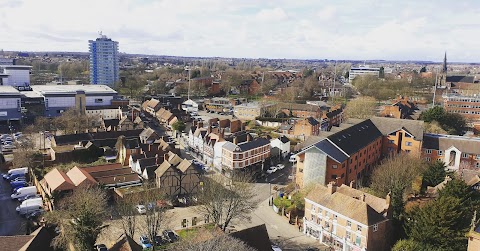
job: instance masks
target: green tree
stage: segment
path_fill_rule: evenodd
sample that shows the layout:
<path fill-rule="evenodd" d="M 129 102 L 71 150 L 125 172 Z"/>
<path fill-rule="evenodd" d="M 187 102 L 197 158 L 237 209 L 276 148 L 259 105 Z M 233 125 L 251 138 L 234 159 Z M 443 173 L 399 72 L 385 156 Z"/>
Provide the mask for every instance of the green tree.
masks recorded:
<path fill-rule="evenodd" d="M 393 248 L 392 247 L 392 251 L 420 251 L 424 250 L 424 248 L 421 243 L 419 243 L 411 239 L 402 239 L 398 241 L 397 241 Z"/>
<path fill-rule="evenodd" d="M 447 175 L 446 167 L 443 161 L 438 161 L 434 163 L 429 165 L 427 169 L 423 174 L 423 187 L 430 186 L 435 186 L 445 180 L 445 176 Z"/>
<path fill-rule="evenodd" d="M 438 122 L 442 129 L 446 131 L 450 134 L 462 134 L 466 125 L 466 120 L 459 114 L 446 112 L 443 107 L 437 106 L 423 112 L 422 112 L 419 119 L 429 123 L 434 121 Z"/>
<path fill-rule="evenodd" d="M 468 212 L 472 212 L 479 209 L 479 194 L 464 182 L 462 179 L 455 177 L 445 185 L 444 188 L 439 191 L 439 197 L 453 197 L 459 199 L 461 202 L 462 206 L 464 206 Z"/>
<path fill-rule="evenodd" d="M 172 128 L 177 131 L 182 132 L 185 130 L 186 126 L 184 122 L 182 121 L 176 121 L 176 122 L 172 124 Z"/>
<path fill-rule="evenodd" d="M 465 214 L 465 209 L 461 204 L 461 200 L 457 198 L 449 196 L 442 196 L 435 200 L 430 202 L 422 207 L 414 207 L 407 216 L 405 228 L 410 239 L 415 242 L 420 243 L 425 247 L 425 250 L 449 250 L 453 251 L 460 250 L 466 250 L 467 242 L 466 233 L 468 232 L 471 219 L 469 214 Z"/>
<path fill-rule="evenodd" d="M 420 71 L 418 72 L 423 73 L 427 71 L 425 66 L 423 66 L 420 70 Z"/>

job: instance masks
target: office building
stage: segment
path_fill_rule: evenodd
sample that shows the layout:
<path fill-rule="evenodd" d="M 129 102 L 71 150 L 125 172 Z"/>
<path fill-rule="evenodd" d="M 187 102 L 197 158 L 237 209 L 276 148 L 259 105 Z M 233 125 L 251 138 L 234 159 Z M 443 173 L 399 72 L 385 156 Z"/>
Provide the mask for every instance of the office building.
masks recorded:
<path fill-rule="evenodd" d="M 26 87 L 30 86 L 30 71 L 32 67 L 31 66 L 19 65 L 0 65 L 0 85 L 7 85 L 16 87 L 17 89 L 20 87 Z"/>
<path fill-rule="evenodd" d="M 100 37 L 95 40 L 89 40 L 90 66 L 90 80 L 91 84 L 98 84 L 112 86 L 119 81 L 119 63 L 118 42 L 106 37 L 105 35 L 100 34 Z"/>
<path fill-rule="evenodd" d="M 349 74 L 349 82 L 351 83 L 356 76 L 363 75 L 373 75 L 378 77 L 379 76 L 380 68 L 374 68 L 367 66 L 360 66 L 362 67 L 352 68 L 350 69 Z"/>
<path fill-rule="evenodd" d="M 444 108 L 447 112 L 460 114 L 465 118 L 474 121 L 480 121 L 480 95 L 477 94 L 468 96 L 454 93 L 450 93 L 448 94 L 444 94 L 443 97 L 444 104 Z"/>
<path fill-rule="evenodd" d="M 18 90 L 11 86 L 0 86 L 0 121 L 19 120 L 22 118 L 21 112 L 21 95 Z"/>

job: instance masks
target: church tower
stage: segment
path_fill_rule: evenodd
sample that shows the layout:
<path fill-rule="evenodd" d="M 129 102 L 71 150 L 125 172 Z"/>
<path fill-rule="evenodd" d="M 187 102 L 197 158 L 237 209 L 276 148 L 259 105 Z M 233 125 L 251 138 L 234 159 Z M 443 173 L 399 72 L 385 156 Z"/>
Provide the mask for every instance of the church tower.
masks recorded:
<path fill-rule="evenodd" d="M 447 56 L 445 51 L 442 67 L 440 74 L 438 74 L 437 79 L 437 86 L 441 86 L 445 87 L 446 86 L 447 70 Z"/>

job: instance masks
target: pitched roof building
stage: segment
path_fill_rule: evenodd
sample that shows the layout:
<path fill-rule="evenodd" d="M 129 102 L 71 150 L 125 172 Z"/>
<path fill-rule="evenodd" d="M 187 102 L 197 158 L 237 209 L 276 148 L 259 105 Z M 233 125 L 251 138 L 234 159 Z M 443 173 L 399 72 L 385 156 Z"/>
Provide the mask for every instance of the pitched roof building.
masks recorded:
<path fill-rule="evenodd" d="M 346 185 L 336 186 L 335 182 L 330 182 L 328 186 L 318 185 L 305 197 L 305 209 L 304 226 L 303 230 L 305 234 L 317 239 L 322 243 L 335 246 L 344 250 L 387 250 L 389 246 L 388 239 L 390 229 L 390 220 L 391 208 L 389 195 L 384 199 L 363 192 Z"/>

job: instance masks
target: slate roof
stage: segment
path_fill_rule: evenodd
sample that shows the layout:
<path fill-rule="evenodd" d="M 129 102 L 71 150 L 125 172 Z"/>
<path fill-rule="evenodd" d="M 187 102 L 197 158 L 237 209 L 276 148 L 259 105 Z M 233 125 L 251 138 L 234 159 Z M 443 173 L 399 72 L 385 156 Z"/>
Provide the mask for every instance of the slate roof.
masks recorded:
<path fill-rule="evenodd" d="M 108 120 L 104 120 L 105 127 L 107 128 L 111 126 L 111 127 L 115 127 L 119 125 L 120 120 L 118 119 L 106 119 Z"/>
<path fill-rule="evenodd" d="M 334 145 L 329 141 L 325 139 L 320 141 L 313 145 L 314 148 L 315 146 L 318 150 L 319 149 L 328 155 L 339 163 L 341 163 L 348 159 L 348 156 L 346 155 L 341 151 Z"/>
<path fill-rule="evenodd" d="M 255 140 L 243 143 L 241 143 L 237 145 L 240 149 L 240 151 L 247 151 L 252 149 L 270 144 L 270 142 L 268 139 L 262 138 L 256 138 Z"/>
<path fill-rule="evenodd" d="M 370 143 L 382 136 L 382 134 L 377 128 L 370 119 L 368 119 L 358 124 L 354 125 L 334 134 L 327 137 L 331 141 L 349 155 L 353 154 Z"/>
<path fill-rule="evenodd" d="M 475 79 L 474 76 L 447 76 L 446 78 L 446 82 L 458 82 L 473 83 Z"/>
<path fill-rule="evenodd" d="M 423 140 L 422 148 L 426 149 L 445 150 L 453 146 L 459 150 L 463 153 L 476 154 L 480 154 L 480 139 L 467 137 L 446 135 L 432 134 L 425 134 Z"/>
<path fill-rule="evenodd" d="M 156 157 L 153 157 L 149 158 L 143 158 L 138 160 L 140 165 L 140 167 L 142 171 L 147 167 L 152 166 L 156 166 L 157 157 L 156 159 Z"/>
<path fill-rule="evenodd" d="M 288 143 L 290 140 L 285 136 L 281 136 L 279 139 L 283 144 Z"/>
<path fill-rule="evenodd" d="M 232 152 L 236 150 L 235 149 L 238 147 L 236 145 L 232 143 L 227 141 L 222 147 L 223 148 L 228 150 Z"/>
<path fill-rule="evenodd" d="M 243 230 L 231 233 L 230 236 L 231 236 L 242 241 L 249 246 L 259 251 L 271 251 L 272 249 L 271 244 L 265 223 L 257 226 L 248 228 Z"/>
<path fill-rule="evenodd" d="M 57 146 L 63 145 L 76 144 L 84 140 L 88 140 L 92 139 L 91 135 L 88 133 L 80 133 L 78 134 L 70 134 L 66 135 L 54 136 L 54 139 Z"/>
<path fill-rule="evenodd" d="M 384 215 L 384 210 L 386 206 L 386 200 L 365 193 L 365 201 L 360 200 L 364 193 L 360 191 L 356 192 L 350 190 L 354 189 L 344 185 L 337 187 L 337 191 L 332 194 L 329 193 L 328 188 L 322 185 L 317 185 L 305 198 L 321 205 L 331 210 L 368 226 L 378 223 L 387 219 Z M 358 199 L 357 195 L 361 196 Z M 381 205 L 383 202 L 383 208 Z"/>
<path fill-rule="evenodd" d="M 306 119 L 309 124 L 313 126 L 318 125 L 319 123 L 317 120 L 312 117 L 309 117 Z"/>
<path fill-rule="evenodd" d="M 387 135 L 391 133 L 400 129 L 403 129 L 413 135 L 416 140 L 421 141 L 423 140 L 423 130 L 424 122 L 419 120 L 411 120 L 391 118 L 381 117 L 373 117 L 370 119 L 373 123 L 383 135 Z"/>

